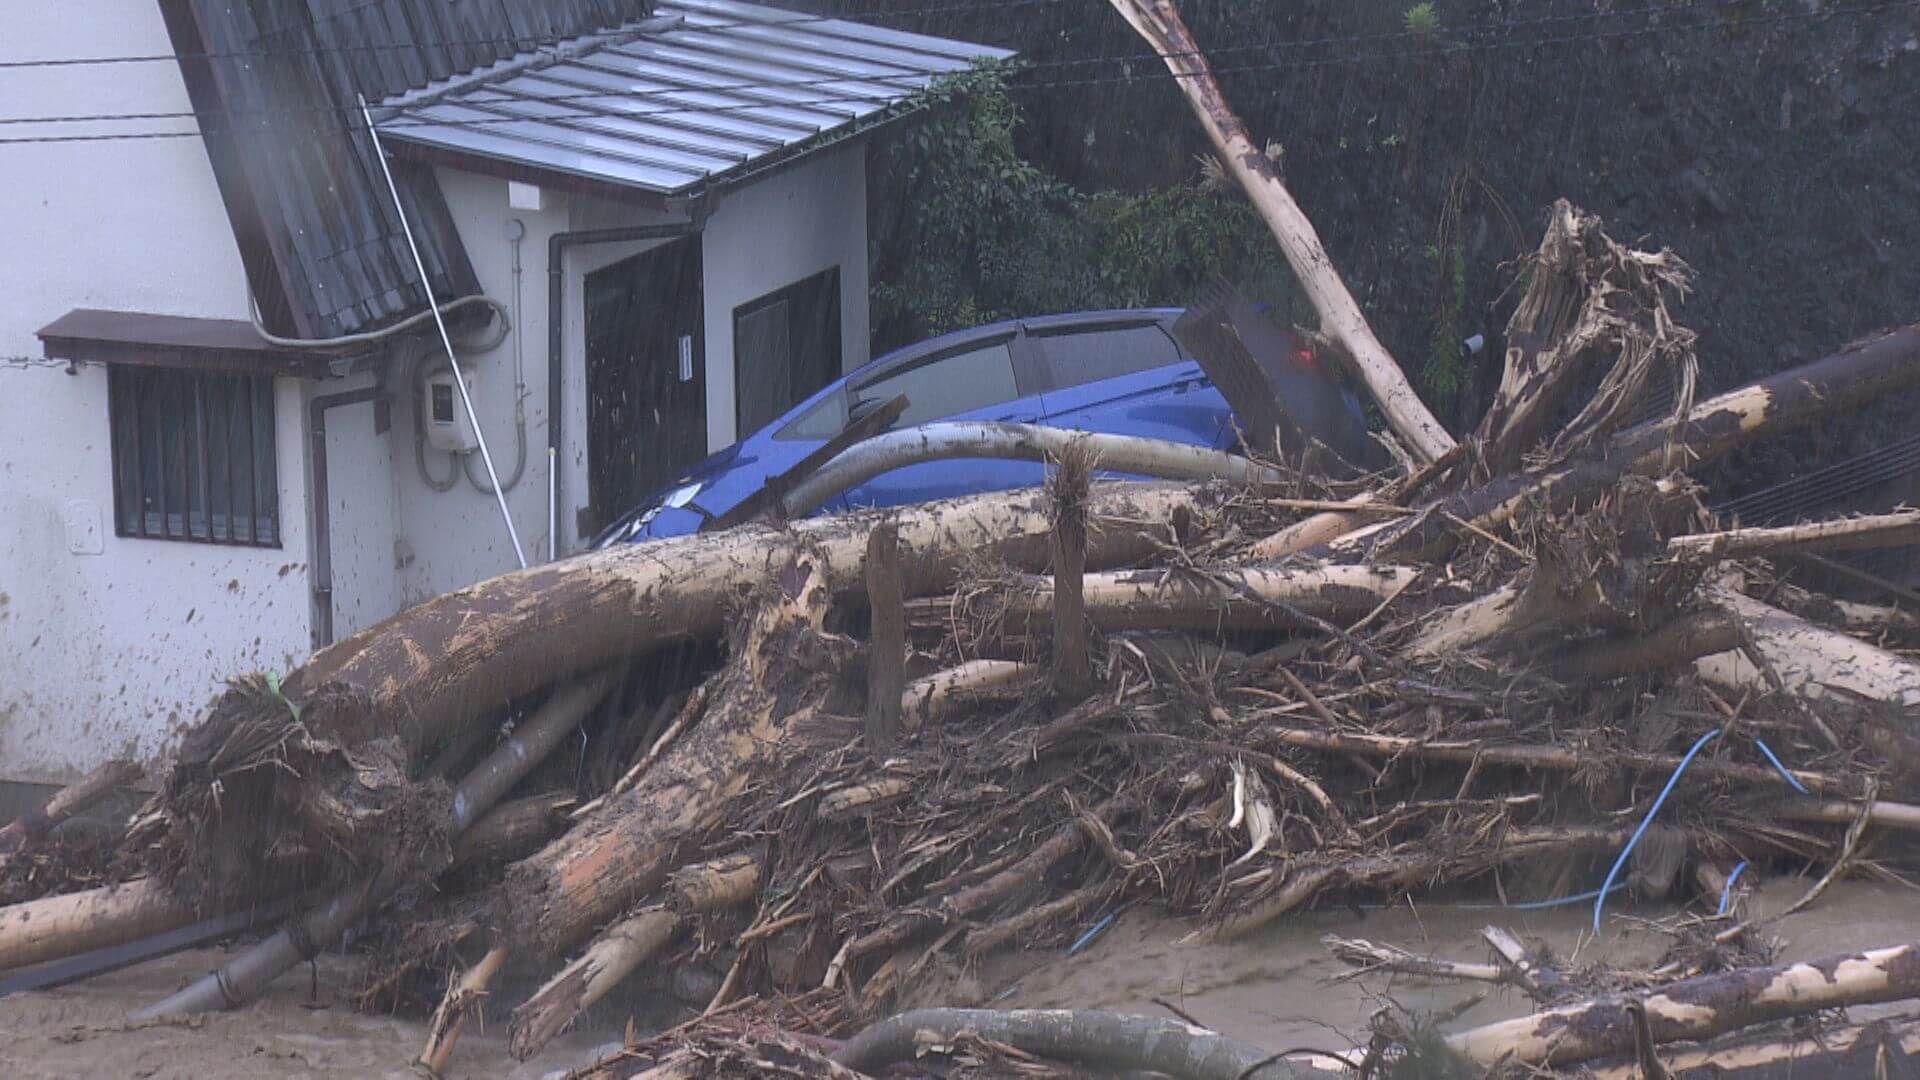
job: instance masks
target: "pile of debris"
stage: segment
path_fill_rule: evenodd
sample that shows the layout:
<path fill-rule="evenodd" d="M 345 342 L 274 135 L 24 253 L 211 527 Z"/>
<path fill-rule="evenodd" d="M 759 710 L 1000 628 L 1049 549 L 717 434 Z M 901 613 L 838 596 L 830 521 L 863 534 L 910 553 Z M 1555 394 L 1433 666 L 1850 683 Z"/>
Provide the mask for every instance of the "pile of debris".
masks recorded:
<path fill-rule="evenodd" d="M 1526 275 L 1499 397 L 1474 437 L 1391 476 L 1330 481 L 1270 460 L 1239 485 L 1100 482 L 1093 443 L 1068 442 L 1047 489 L 628 545 L 501 577 L 428 602 L 321 652 L 283 679 L 242 678 L 213 703 L 124 841 L 148 876 L 0 908 L 0 968 L 62 964 L 69 978 L 283 915 L 273 936 L 149 1011 L 157 1015 L 235 1006 L 370 918 L 407 946 L 380 950 L 362 1001 L 388 1008 L 424 984 L 445 989 L 422 1060 L 438 1068 L 502 967 L 550 965 L 551 979 L 511 1015 L 511 1050 L 527 1057 L 640 968 L 704 967 L 721 974 L 702 1018 L 593 1065 L 591 1075 L 850 1075 L 935 1051 L 947 1075 L 1041 1074 L 1047 1059 L 1151 1067 L 1153 1052 L 1216 1062 L 1175 1075 L 1297 1075 L 1310 1064 L 1253 1059 L 1245 1046 L 1144 1018 L 939 1010 L 839 1043 L 945 965 L 1067 941 L 1117 904 L 1154 905 L 1214 938 L 1242 935 L 1316 901 L 1482 887 L 1522 860 L 1539 888 L 1698 898 L 1713 913 L 1662 975 L 1690 991 L 1581 1003 L 1446 1043 L 1480 1063 L 1567 1064 L 1848 1002 L 1920 996 L 1920 966 L 1906 947 L 1847 960 L 1811 995 L 1779 971 L 1721 972 L 1749 938 L 1737 888 L 1774 870 L 1879 871 L 1865 856 L 1886 831 L 1920 829 L 1914 795 L 1920 679 L 1914 613 L 1800 590 L 1767 557 L 1914 540 L 1914 512 L 1777 529 L 1717 529 L 1687 472 L 1737 447 L 1920 381 L 1920 326 L 1887 333 L 1756 385 L 1693 404 L 1693 337 L 1670 316 L 1689 273 L 1671 254 L 1630 251 L 1563 203 Z M 1630 426 L 1637 402 L 1664 379 L 1677 389 L 1674 415 Z M 1387 966 L 1419 959 L 1348 941 L 1342 955 Z M 1425 1044 L 1411 1037 L 1374 1048 L 1387 1061 Z M 1517 949 L 1499 977 L 1525 979 L 1531 961 Z"/>
<path fill-rule="evenodd" d="M 1182 338 L 1201 341 L 1253 459 L 1034 429 L 965 432 L 945 444 L 1051 455 L 1049 487 L 895 510 L 738 527 L 605 551 L 506 575 L 427 602 L 322 651 L 284 678 L 245 677 L 214 701 L 122 844 L 145 877 L 0 908 L 0 968 L 46 986 L 276 919 L 274 933 L 146 1015 L 234 1007 L 356 926 L 386 933 L 360 1000 L 371 1008 L 438 996 L 423 1063 L 443 1068 L 464 1025 L 508 964 L 550 976 L 510 1017 L 511 1052 L 530 1056 L 636 971 L 714 972 L 701 1015 L 581 1069 L 578 1076 L 861 1076 L 908 1063 L 944 1075 L 1050 1075 L 1095 1067 L 1238 1080 L 1449 1059 L 1535 1069 L 1612 1057 L 1661 1076 L 1655 1046 L 1837 1006 L 1920 996 L 1920 950 L 1902 945 L 1810 965 L 1769 969 L 1741 896 L 1768 872 L 1821 869 L 1805 903 L 1846 872 L 1887 874 L 1874 845 L 1920 827 L 1919 795 L 1920 628 L 1913 611 L 1805 590 L 1778 555 L 1916 542 L 1915 512 L 1773 529 L 1724 528 L 1701 505 L 1700 468 L 1755 440 L 1834 417 L 1920 382 L 1920 325 L 1890 331 L 1768 380 L 1696 403 L 1694 336 L 1673 318 L 1691 273 L 1672 253 L 1630 250 L 1564 202 L 1524 268 L 1497 397 L 1476 432 L 1458 443 L 1426 412 L 1330 267 L 1317 235 L 1214 87 L 1204 59 L 1165 0 L 1112 0 L 1168 61 L 1226 164 L 1264 214 L 1321 318 L 1316 345 L 1364 383 L 1391 431 L 1397 470 L 1344 479 L 1262 391 L 1231 297 L 1192 310 Z M 1594 887 L 1595 915 L 1623 887 L 1705 908 L 1657 978 L 1605 983 L 1586 1001 L 1509 939 L 1495 937 L 1496 965 L 1457 965 L 1361 942 L 1332 943 L 1352 963 L 1509 980 L 1541 998 L 1543 1013 L 1443 1038 L 1382 1026 L 1364 1059 L 1286 1059 L 1179 1022 L 1096 1013 L 913 1011 L 868 1027 L 945 969 L 1006 949 L 1060 945 L 1124 904 L 1158 908 L 1212 939 L 1239 936 L 1316 902 L 1501 887 L 1503 868 L 1553 896 Z M 1914 1035 L 1844 1029 L 1828 1045 L 1881 1053 Z M 1181 484 L 1106 481 L 1161 461 L 1174 475 L 1236 478 Z M 1668 416 L 1643 417 L 1656 388 L 1676 403 Z M 755 501 L 776 514 L 792 490 Z"/>

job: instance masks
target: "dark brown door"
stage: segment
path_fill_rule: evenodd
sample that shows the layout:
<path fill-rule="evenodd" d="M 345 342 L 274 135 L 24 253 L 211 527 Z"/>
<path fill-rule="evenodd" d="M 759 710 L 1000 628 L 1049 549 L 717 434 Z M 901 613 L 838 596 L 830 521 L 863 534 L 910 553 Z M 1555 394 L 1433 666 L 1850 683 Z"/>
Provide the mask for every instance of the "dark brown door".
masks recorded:
<path fill-rule="evenodd" d="M 679 240 L 586 275 L 584 287 L 590 506 L 583 513 L 583 532 L 593 532 L 707 455 L 701 242 L 697 236 Z"/>

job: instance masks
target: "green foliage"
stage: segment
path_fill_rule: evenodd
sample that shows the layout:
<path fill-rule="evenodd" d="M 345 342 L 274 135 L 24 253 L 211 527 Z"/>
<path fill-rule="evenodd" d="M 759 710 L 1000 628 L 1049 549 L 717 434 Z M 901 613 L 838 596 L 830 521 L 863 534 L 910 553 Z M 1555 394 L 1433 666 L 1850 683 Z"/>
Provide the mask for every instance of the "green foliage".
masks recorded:
<path fill-rule="evenodd" d="M 1429 355 L 1421 374 L 1425 398 L 1442 414 L 1450 413 L 1466 379 L 1466 369 L 1460 350 L 1466 295 L 1466 264 L 1462 245 L 1455 240 L 1442 246 L 1429 245 L 1425 252 L 1434 263 L 1440 278 L 1439 299 L 1432 320 L 1429 339 Z"/>
<path fill-rule="evenodd" d="M 1202 178 L 1145 193 L 1081 192 L 1021 157 L 1015 143 L 1021 116 L 1005 90 L 1005 67 L 990 67 L 940 82 L 924 96 L 929 114 L 882 150 L 874 201 L 872 299 L 876 348 L 886 348 L 945 331 L 1005 318 L 1085 309 L 1185 304 L 1207 283 L 1224 276 L 1251 294 L 1290 306 L 1293 284 L 1268 230 L 1242 197 Z"/>
<path fill-rule="evenodd" d="M 1436 33 L 1442 26 L 1434 4 L 1431 0 L 1423 0 L 1408 8 L 1403 15 L 1403 21 L 1406 31 L 1411 34 L 1430 35 Z"/>

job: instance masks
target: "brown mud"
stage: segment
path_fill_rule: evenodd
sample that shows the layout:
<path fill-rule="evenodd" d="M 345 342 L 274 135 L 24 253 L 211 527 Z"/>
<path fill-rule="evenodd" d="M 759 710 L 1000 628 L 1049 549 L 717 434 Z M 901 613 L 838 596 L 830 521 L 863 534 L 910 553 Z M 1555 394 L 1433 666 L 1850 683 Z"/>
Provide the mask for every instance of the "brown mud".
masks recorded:
<path fill-rule="evenodd" d="M 947 1000 L 957 1003 L 1002 995 L 994 1007 L 1078 1007 L 1167 1015 L 1166 1002 L 1216 1030 L 1270 1047 L 1343 1051 L 1366 1040 L 1366 1018 L 1389 998 L 1421 1019 L 1485 996 L 1445 1023 L 1449 1031 L 1525 1013 L 1531 1005 L 1518 990 L 1382 974 L 1339 983 L 1328 980 L 1344 970 L 1320 944 L 1324 934 L 1366 939 L 1461 961 L 1485 959 L 1478 929 L 1489 924 L 1506 927 L 1530 943 L 1542 941 L 1569 972 L 1596 964 L 1653 966 L 1670 941 L 1648 921 L 1674 915 L 1672 908 L 1611 904 L 1603 936 L 1593 940 L 1588 905 L 1533 911 L 1402 904 L 1390 909 L 1328 909 L 1299 913 L 1240 942 L 1178 945 L 1192 925 L 1140 911 L 1126 912 L 1098 939 L 1071 958 L 1058 951 L 1001 954 L 946 985 Z M 280 980 L 262 1000 L 243 1010 L 145 1026 L 128 1024 L 126 1015 L 224 960 L 219 950 L 198 950 L 63 989 L 0 999 L 0 1076 L 33 1080 L 79 1076 L 203 1080 L 348 1076 L 409 1078 L 423 1075 L 408 1064 L 426 1039 L 425 1019 L 355 1014 L 346 1000 L 354 984 L 356 960 L 335 956 Z M 1898 886 L 1842 881 L 1811 907 L 1764 929 L 1780 960 L 1802 959 L 1920 938 L 1920 897 Z M 528 1062 L 514 1063 L 505 1051 L 507 1011 L 532 984 L 510 987 L 463 1036 L 447 1076 L 533 1080 L 582 1063 L 620 1036 L 629 1015 L 646 1016 L 660 992 L 631 989 L 591 1011 L 583 1028 L 561 1036 Z M 1779 878 L 1764 885 L 1750 903 L 1756 915 L 1783 909 L 1805 890 L 1807 882 Z M 1913 1011 L 1910 1004 L 1852 1012 L 1855 1019 Z"/>

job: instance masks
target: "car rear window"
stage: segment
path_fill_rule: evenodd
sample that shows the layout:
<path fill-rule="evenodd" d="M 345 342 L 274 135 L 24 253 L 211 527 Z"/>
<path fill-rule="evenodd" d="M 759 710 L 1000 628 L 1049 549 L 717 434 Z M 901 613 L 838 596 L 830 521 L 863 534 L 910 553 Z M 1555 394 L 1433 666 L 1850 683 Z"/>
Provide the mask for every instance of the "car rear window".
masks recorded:
<path fill-rule="evenodd" d="M 855 388 L 856 400 L 887 400 L 904 392 L 910 401 L 897 427 L 909 427 L 945 417 L 999 404 L 1020 397 L 1009 339 L 944 355 L 889 374 Z"/>
<path fill-rule="evenodd" d="M 1055 387 L 1064 389 L 1179 362 L 1182 357 L 1172 338 L 1157 325 L 1149 323 L 1035 334 L 1035 338 L 1050 369 Z"/>

